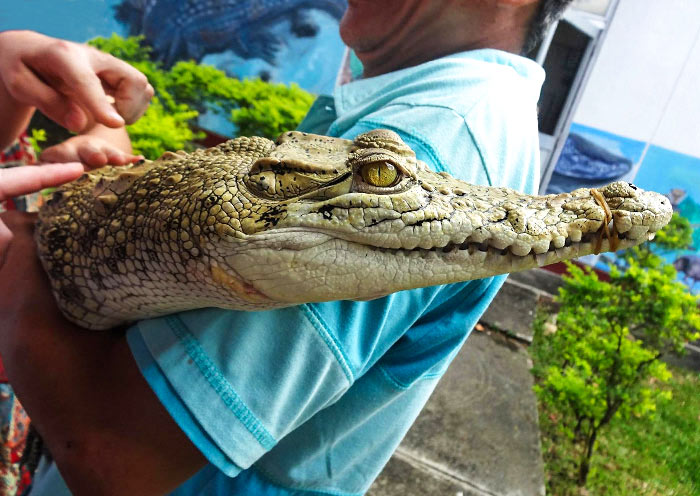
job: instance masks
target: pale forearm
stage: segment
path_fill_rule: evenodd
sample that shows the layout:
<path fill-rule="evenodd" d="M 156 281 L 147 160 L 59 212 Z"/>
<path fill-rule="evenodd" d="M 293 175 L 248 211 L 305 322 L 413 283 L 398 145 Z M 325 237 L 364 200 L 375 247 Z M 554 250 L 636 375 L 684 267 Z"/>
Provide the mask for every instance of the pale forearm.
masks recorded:
<path fill-rule="evenodd" d="M 34 112 L 35 108 L 31 106 L 20 103 L 11 97 L 0 80 L 0 115 L 2 115 L 2 119 L 0 119 L 0 152 L 8 146 L 16 139 L 27 126 Z"/>

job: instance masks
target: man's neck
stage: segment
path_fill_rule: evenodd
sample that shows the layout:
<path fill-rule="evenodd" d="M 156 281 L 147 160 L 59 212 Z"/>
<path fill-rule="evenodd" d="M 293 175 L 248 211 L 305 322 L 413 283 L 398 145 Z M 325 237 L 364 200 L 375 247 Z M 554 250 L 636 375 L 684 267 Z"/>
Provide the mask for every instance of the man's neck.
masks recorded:
<path fill-rule="evenodd" d="M 365 47 L 360 46 L 354 47 L 356 54 L 363 64 L 365 77 L 371 77 L 413 66 L 454 53 L 484 48 L 493 48 L 517 53 L 521 50 L 530 20 L 535 13 L 536 3 L 523 7 L 513 8 L 508 6 L 482 7 L 483 3 L 475 3 L 473 9 L 465 8 L 462 2 L 455 0 L 455 5 L 447 7 L 451 2 L 421 2 L 414 4 L 406 2 L 406 8 L 401 8 L 396 13 L 400 21 L 381 43 Z M 449 7 L 450 15 L 444 15 Z"/>

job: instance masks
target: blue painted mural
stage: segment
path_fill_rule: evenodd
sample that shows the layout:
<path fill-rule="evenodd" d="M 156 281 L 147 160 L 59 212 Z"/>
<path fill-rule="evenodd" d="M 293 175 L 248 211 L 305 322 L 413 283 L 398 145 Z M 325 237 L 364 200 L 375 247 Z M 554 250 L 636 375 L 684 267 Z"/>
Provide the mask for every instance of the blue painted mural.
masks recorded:
<path fill-rule="evenodd" d="M 677 212 L 688 219 L 694 229 L 692 248 L 681 252 L 663 253 L 663 257 L 677 269 L 680 279 L 696 293 L 700 293 L 700 158 L 687 155 L 654 145 L 649 146 L 645 153 L 646 143 L 574 123 L 558 161 L 547 189 L 548 193 L 566 192 L 579 187 L 594 187 L 616 180 L 630 181 L 645 189 L 652 189 L 668 196 Z M 605 270 L 617 261 L 614 255 L 605 255 L 584 257 L 581 261 Z"/>
<path fill-rule="evenodd" d="M 594 187 L 603 185 L 616 180 L 626 180 L 631 182 L 638 170 L 637 166 L 644 150 L 645 143 L 618 136 L 586 126 L 573 123 L 547 189 L 547 193 L 557 193 L 566 192 L 579 187 Z"/>
<path fill-rule="evenodd" d="M 289 35 L 299 38 L 315 37 L 321 28 L 309 14 L 310 8 L 325 11 L 337 21 L 342 17 L 346 6 L 346 0 L 123 0 L 116 7 L 116 18 L 127 25 L 130 35 L 144 35 L 147 43 L 152 46 L 155 58 L 168 66 L 179 60 L 193 59 L 200 62 L 206 54 L 230 50 L 244 59 L 260 58 L 272 65 L 278 65 L 277 54 L 284 43 L 285 38 L 275 33 L 272 27 L 282 21 L 289 22 Z"/>

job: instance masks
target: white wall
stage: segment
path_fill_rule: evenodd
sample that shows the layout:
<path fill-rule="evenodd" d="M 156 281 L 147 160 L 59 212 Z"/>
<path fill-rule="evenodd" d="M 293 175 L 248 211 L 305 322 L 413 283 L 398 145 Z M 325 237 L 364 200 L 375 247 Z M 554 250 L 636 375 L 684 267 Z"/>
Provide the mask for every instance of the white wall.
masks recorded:
<path fill-rule="evenodd" d="M 700 32 L 700 0 L 621 0 L 601 51 L 574 117 L 574 122 L 644 142 L 652 139 L 653 144 L 691 155 L 700 157 Z"/>
<path fill-rule="evenodd" d="M 576 8 L 592 13 L 599 15 L 604 16 L 612 0 L 574 0 L 572 5 Z"/>

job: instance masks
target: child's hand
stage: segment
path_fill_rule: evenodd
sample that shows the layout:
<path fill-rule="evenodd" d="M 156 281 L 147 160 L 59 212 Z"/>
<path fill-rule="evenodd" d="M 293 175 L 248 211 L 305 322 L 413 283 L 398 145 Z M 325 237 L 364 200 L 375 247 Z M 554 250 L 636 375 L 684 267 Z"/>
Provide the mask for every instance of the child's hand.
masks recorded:
<path fill-rule="evenodd" d="M 142 156 L 137 156 L 130 153 L 126 153 L 108 141 L 99 137 L 88 135 L 79 135 L 71 138 L 59 144 L 48 148 L 43 151 L 40 157 L 41 161 L 49 163 L 80 162 L 91 168 L 100 167 L 108 164 L 115 165 L 123 165 L 135 162 L 143 158 Z"/>
<path fill-rule="evenodd" d="M 81 132 L 99 122 L 108 127 L 117 128 L 134 122 L 144 113 L 154 92 L 146 77 L 130 65 L 112 56 L 85 45 L 52 38 L 30 31 L 2 31 L 0 35 L 0 84 L 13 100 L 32 107 L 37 107 L 48 117 L 72 131 Z M 107 95 L 113 96 L 114 108 L 109 102 Z"/>

